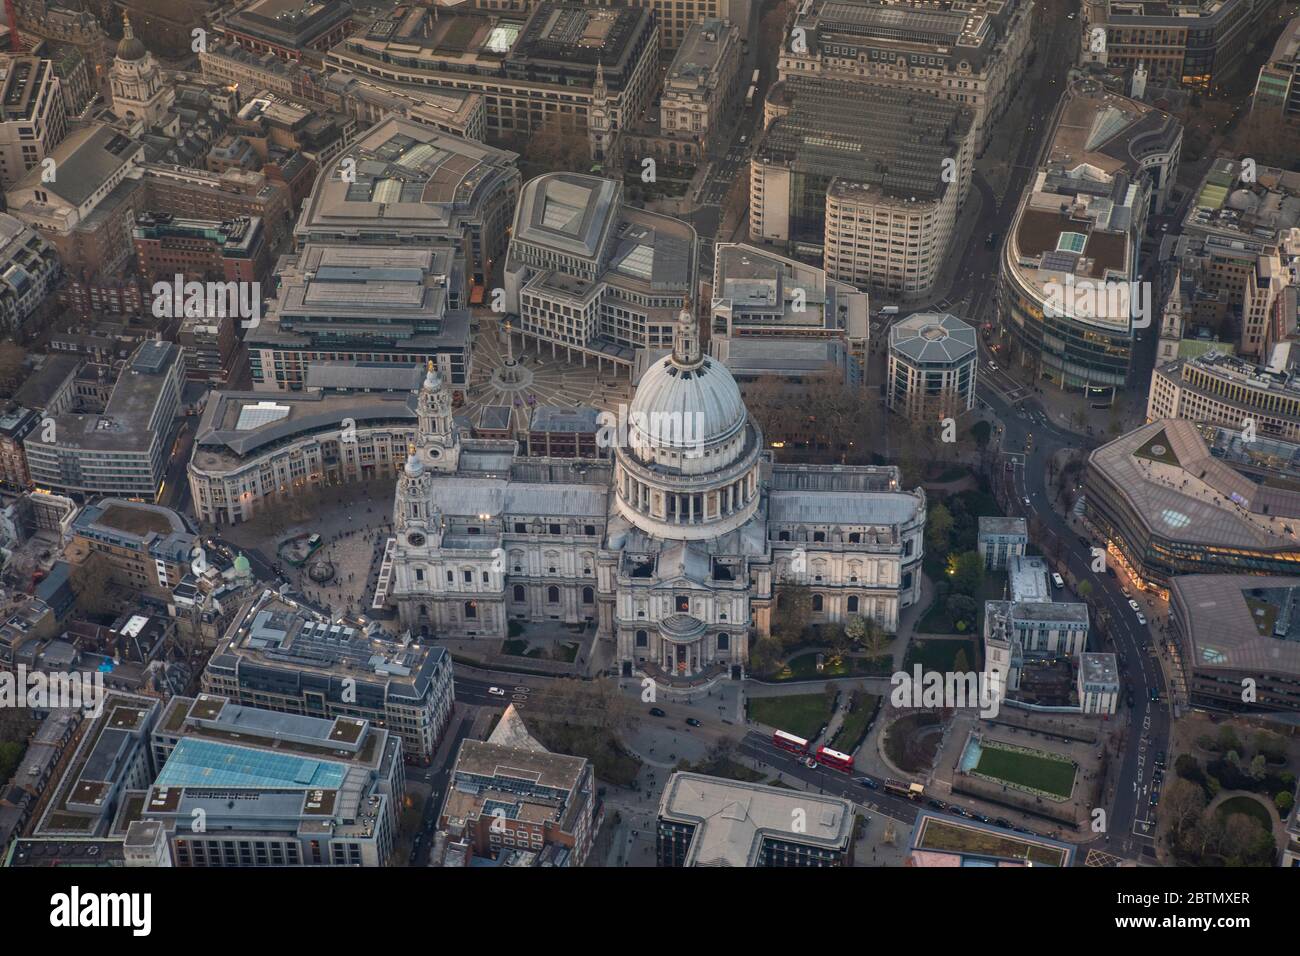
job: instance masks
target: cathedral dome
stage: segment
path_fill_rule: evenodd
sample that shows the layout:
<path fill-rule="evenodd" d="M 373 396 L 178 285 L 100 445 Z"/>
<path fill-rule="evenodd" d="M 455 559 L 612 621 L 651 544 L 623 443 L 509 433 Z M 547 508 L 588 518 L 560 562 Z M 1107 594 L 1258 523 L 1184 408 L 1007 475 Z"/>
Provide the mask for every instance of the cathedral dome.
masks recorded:
<path fill-rule="evenodd" d="M 659 360 L 642 375 L 629 410 L 629 423 L 650 445 L 674 447 L 686 445 L 708 447 L 725 442 L 741 431 L 747 419 L 747 411 L 735 380 L 723 364 L 700 355 L 698 343 L 694 336 L 694 317 L 685 311 L 680 321 L 674 353 Z"/>
<path fill-rule="evenodd" d="M 146 56 L 147 51 L 143 43 L 135 37 L 128 16 L 124 15 L 124 35 L 117 48 L 116 57 L 121 60 L 128 61 L 134 61 L 142 59 Z"/>

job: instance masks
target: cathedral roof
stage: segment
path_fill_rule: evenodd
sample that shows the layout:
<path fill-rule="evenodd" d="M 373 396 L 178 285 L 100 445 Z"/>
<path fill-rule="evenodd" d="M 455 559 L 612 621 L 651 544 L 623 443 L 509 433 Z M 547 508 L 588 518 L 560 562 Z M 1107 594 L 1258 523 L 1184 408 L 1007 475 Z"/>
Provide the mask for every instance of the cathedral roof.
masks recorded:
<path fill-rule="evenodd" d="M 117 58 L 126 61 L 136 61 L 142 59 L 147 55 L 147 51 L 143 43 L 135 37 L 128 16 L 124 13 L 124 35 L 117 48 L 116 54 Z"/>

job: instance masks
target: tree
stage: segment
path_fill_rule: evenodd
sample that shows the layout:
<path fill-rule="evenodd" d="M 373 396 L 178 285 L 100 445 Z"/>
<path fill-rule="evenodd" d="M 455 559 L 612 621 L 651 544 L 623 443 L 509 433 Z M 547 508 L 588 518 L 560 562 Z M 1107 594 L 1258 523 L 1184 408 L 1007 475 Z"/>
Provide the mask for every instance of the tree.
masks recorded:
<path fill-rule="evenodd" d="M 891 638 L 882 625 L 873 618 L 864 618 L 866 631 L 864 641 L 865 647 L 870 655 L 875 656 L 882 652 L 886 645 L 890 642 Z"/>
<path fill-rule="evenodd" d="M 564 122 L 556 116 L 547 120 L 536 129 L 528 140 L 525 153 L 528 160 L 548 171 L 587 172 L 593 165 L 586 135 L 573 124 Z"/>
<path fill-rule="evenodd" d="M 946 600 L 945 607 L 954 622 L 964 621 L 970 624 L 974 624 L 978 608 L 977 601 L 971 596 L 960 593 L 954 593 Z"/>
<path fill-rule="evenodd" d="M 950 534 L 953 524 L 953 517 L 951 512 L 943 502 L 937 502 L 927 511 L 925 533 L 926 547 L 931 553 L 938 554 L 946 552 L 950 546 Z"/>
<path fill-rule="evenodd" d="M 1294 805 L 1294 799 L 1293 794 L 1289 791 L 1281 791 L 1275 795 L 1274 802 L 1280 815 L 1284 817 L 1289 813 Z"/>
<path fill-rule="evenodd" d="M 988 421 L 981 419 L 972 426 L 970 430 L 971 435 L 978 448 L 982 451 L 988 444 L 991 436 L 992 426 Z"/>
<path fill-rule="evenodd" d="M 977 551 L 967 551 L 956 556 L 952 570 L 951 578 L 954 591 L 962 593 L 972 597 L 978 596 L 983 586 L 984 574 L 984 563 Z"/>
<path fill-rule="evenodd" d="M 1186 779 L 1178 777 L 1166 788 L 1162 804 L 1162 810 L 1169 821 L 1176 842 L 1180 839 L 1184 830 L 1194 825 L 1199 819 L 1206 805 L 1206 798 L 1203 789 Z"/>
<path fill-rule="evenodd" d="M 1233 752 L 1240 751 L 1241 745 L 1239 738 L 1231 726 L 1225 724 L 1220 727 L 1215 743 L 1216 749 L 1222 752 Z"/>
<path fill-rule="evenodd" d="M 750 665 L 757 673 L 770 673 L 775 669 L 783 651 L 781 641 L 777 638 L 772 636 L 760 637 L 750 649 Z"/>
<path fill-rule="evenodd" d="M 1091 581 L 1087 579 L 1082 579 L 1076 583 L 1075 589 L 1078 594 L 1086 600 L 1094 592 L 1094 587 Z"/>
<path fill-rule="evenodd" d="M 856 644 L 862 644 L 865 639 L 867 630 L 865 618 L 859 615 L 855 615 L 848 620 L 844 627 L 844 634 L 851 641 Z"/>
<path fill-rule="evenodd" d="M 805 633 L 810 625 L 812 616 L 812 593 L 810 588 L 806 585 L 795 582 L 784 582 L 776 585 L 774 597 L 773 625 L 772 630 L 784 649 L 789 649 L 801 643 Z"/>
<path fill-rule="evenodd" d="M 970 666 L 965 649 L 960 647 L 954 656 L 953 663 L 953 672 L 957 674 L 963 674 L 970 671 Z"/>

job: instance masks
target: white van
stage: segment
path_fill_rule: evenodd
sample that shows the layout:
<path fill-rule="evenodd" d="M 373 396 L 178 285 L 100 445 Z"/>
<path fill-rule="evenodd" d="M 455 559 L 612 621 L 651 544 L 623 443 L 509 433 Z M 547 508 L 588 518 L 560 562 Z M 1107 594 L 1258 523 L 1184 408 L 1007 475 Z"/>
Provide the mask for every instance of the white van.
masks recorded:
<path fill-rule="evenodd" d="M 1058 573 L 1053 573 L 1051 576 L 1054 587 L 1060 589 L 1064 587 L 1064 582 L 1062 576 Z"/>
<path fill-rule="evenodd" d="M 879 315 L 883 316 L 896 315 L 899 313 L 899 306 L 884 306 L 879 311 Z"/>

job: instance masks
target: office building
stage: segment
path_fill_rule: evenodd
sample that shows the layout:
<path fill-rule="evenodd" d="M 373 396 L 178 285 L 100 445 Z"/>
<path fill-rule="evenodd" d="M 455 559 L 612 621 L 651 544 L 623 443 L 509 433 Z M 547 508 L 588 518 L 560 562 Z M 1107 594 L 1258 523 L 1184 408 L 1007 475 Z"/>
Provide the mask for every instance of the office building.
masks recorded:
<path fill-rule="evenodd" d="M 188 473 L 194 512 L 203 521 L 219 525 L 244 523 L 291 496 L 317 491 L 331 485 L 381 479 L 399 474 L 417 427 L 411 391 L 373 393 L 321 392 L 289 393 L 268 398 L 264 392 L 213 391 L 197 427 Z"/>
<path fill-rule="evenodd" d="M 116 498 L 104 498 L 81 509 L 73 520 L 71 528 L 72 547 L 82 554 L 82 561 L 97 553 L 111 567 L 114 581 L 140 592 L 169 592 L 191 569 L 199 538 L 191 520 L 167 507 Z"/>
<path fill-rule="evenodd" d="M 63 275 L 63 268 L 55 249 L 34 229 L 12 216 L 0 212 L 0 329 L 10 333 L 24 331 L 29 320 L 47 299 Z"/>
<path fill-rule="evenodd" d="M 331 50 L 326 59 L 327 68 L 350 74 L 380 78 L 402 86 L 457 89 L 485 96 L 488 138 L 494 142 L 510 141 L 550 125 L 587 138 L 593 162 L 604 162 L 619 129 L 626 128 L 650 106 L 657 78 L 661 31 L 651 11 L 645 8 L 590 6 L 542 0 L 527 11 L 469 8 L 450 11 L 403 4 Z"/>
<path fill-rule="evenodd" d="M 696 231 L 684 221 L 624 204 L 622 181 L 570 173 L 550 173 L 529 181 L 522 190 L 513 225 L 504 276 L 505 310 L 518 318 L 515 330 L 541 347 L 550 344 L 552 354 L 562 348 L 567 359 L 576 353 L 585 365 L 589 359 L 630 369 L 639 350 L 669 348 L 678 315 L 693 295 L 697 268 Z"/>
<path fill-rule="evenodd" d="M 454 693 L 451 659 L 445 648 L 414 644 L 365 633 L 305 608 L 268 590 L 261 593 L 243 608 L 211 656 L 202 677 L 203 691 L 249 707 L 320 718 L 360 718 L 401 737 L 406 760 L 428 765 L 449 721 Z"/>
<path fill-rule="evenodd" d="M 39 487 L 63 493 L 86 496 L 111 495 L 152 502 L 160 495 L 173 444 L 174 419 L 179 411 L 184 369 L 180 348 L 171 343 L 150 340 L 141 345 L 123 367 L 102 413 L 67 412 L 54 417 L 54 428 L 34 430 L 23 440 L 32 481 Z"/>
<path fill-rule="evenodd" d="M 204 694 L 197 697 L 172 697 L 154 727 L 150 741 L 159 775 L 146 792 L 140 811 L 142 825 L 155 824 L 164 830 L 175 867 L 338 866 L 376 867 L 390 865 L 406 791 L 401 739 L 370 720 L 353 716 L 317 717 L 242 706 L 224 697 Z M 134 825 L 126 841 L 141 837 L 139 825 Z"/>
<path fill-rule="evenodd" d="M 718 141 L 719 126 L 726 127 L 733 111 L 738 107 L 742 91 L 742 37 L 738 28 L 726 20 L 702 19 L 690 25 L 665 77 L 659 108 L 659 133 L 664 146 L 656 153 L 668 162 L 699 162 Z"/>
<path fill-rule="evenodd" d="M 461 296 L 463 276 L 451 247 L 387 246 L 357 244 L 326 245 L 312 242 L 305 245 L 298 254 L 281 258 L 278 269 L 278 295 L 269 305 L 269 313 L 244 333 L 255 389 L 289 394 L 303 390 L 307 371 L 316 362 L 342 361 L 391 364 L 401 366 L 434 364 L 461 392 L 468 386 L 471 371 L 470 318 Z"/>
<path fill-rule="evenodd" d="M 1280 35 L 1269 57 L 1260 68 L 1251 104 L 1251 114 L 1269 119 L 1279 119 L 1289 122 L 1300 121 L 1300 15 L 1291 19 Z"/>
<path fill-rule="evenodd" d="M 657 865 L 663 867 L 727 866 L 734 867 L 831 867 L 852 865 L 854 804 L 843 798 L 678 771 L 670 775 L 660 801 L 656 833 Z"/>
<path fill-rule="evenodd" d="M 1109 91 L 1095 81 L 1080 81 L 1070 87 L 1049 141 L 1045 162 L 1034 172 L 1021 199 L 1000 254 L 998 288 L 999 337 L 1010 357 L 1037 378 L 1061 390 L 1084 391 L 1097 402 L 1108 402 L 1128 380 L 1137 329 L 1155 324 L 1149 284 L 1138 281 L 1146 265 L 1138 260 L 1148 213 L 1162 208 L 1176 174 L 1182 139 L 1181 126 L 1166 113 Z"/>
<path fill-rule="evenodd" d="M 118 822 L 119 813 L 128 818 L 138 807 L 138 794 L 132 798 L 130 793 L 147 787 L 155 772 L 149 740 L 160 709 L 159 702 L 153 698 L 108 691 L 105 695 L 101 713 L 87 718 L 80 739 L 31 831 L 30 836 L 48 838 L 101 838 L 126 828 Z"/>
<path fill-rule="evenodd" d="M 7 190 L 11 188 L 50 154 L 67 133 L 66 106 L 61 89 L 61 82 L 51 60 L 32 56 L 6 56 L 0 63 L 0 188 Z"/>
<path fill-rule="evenodd" d="M 978 360 L 977 336 L 974 328 L 953 315 L 924 312 L 914 314 L 892 325 L 889 334 L 886 404 L 893 411 L 915 422 L 931 423 L 958 416 L 974 408 Z"/>
<path fill-rule="evenodd" d="M 482 284 L 493 263 L 505 253 L 510 222 L 519 194 L 519 175 L 515 166 L 517 154 L 401 119 L 388 118 L 362 135 L 321 172 L 295 226 L 295 239 L 300 250 L 306 243 L 333 244 L 448 246 L 455 249 L 467 277 Z"/>
<path fill-rule="evenodd" d="M 1074 865 L 1075 847 L 1068 843 L 973 820 L 922 810 L 918 815 L 913 826 L 907 865 L 913 867 L 1068 867 Z"/>
<path fill-rule="evenodd" d="M 1256 435 L 1300 444 L 1300 370 L 1291 359 L 1291 352 L 1300 361 L 1300 350 L 1284 343 L 1276 354 L 1276 361 L 1266 366 L 1213 350 L 1192 358 L 1184 358 L 1154 370 L 1148 398 L 1147 421 L 1171 418 L 1185 419 L 1240 430 L 1252 425 Z"/>
<path fill-rule="evenodd" d="M 1243 67 L 1248 65 L 1248 52 L 1274 22 L 1275 0 L 1223 0 L 1213 3 L 1171 3 L 1166 0 L 1087 0 L 1082 5 L 1082 49 L 1089 53 L 1091 28 L 1105 30 L 1104 48 L 1091 58 L 1111 70 L 1128 73 L 1141 65 L 1149 74 L 1149 82 L 1181 86 L 1206 93 L 1216 91 L 1240 76 Z"/>
<path fill-rule="evenodd" d="M 842 86 L 857 83 L 889 86 L 969 108 L 972 114 L 975 146 L 982 153 L 996 123 L 1018 90 L 1031 50 L 1034 4 L 1025 0 L 974 0 L 951 8 L 927 2 L 885 2 L 881 0 L 814 0 L 799 6 L 791 31 L 780 45 L 779 76 L 781 80 L 814 75 Z"/>
<path fill-rule="evenodd" d="M 1300 573 L 1300 491 L 1295 490 L 1300 471 L 1300 446 L 1261 437 L 1245 443 L 1242 432 L 1166 418 L 1146 424 L 1094 450 L 1089 456 L 1084 488 L 1087 518 L 1106 540 L 1111 560 L 1121 561 L 1139 583 L 1165 590 L 1178 575 L 1220 573 L 1287 575 Z"/>
<path fill-rule="evenodd" d="M 353 7 L 345 0 L 321 0 L 305 4 L 298 0 L 250 0 L 216 20 L 214 33 L 226 42 L 236 44 L 253 53 L 269 53 L 280 59 L 288 61 L 305 61 L 319 65 L 325 54 L 347 36 L 352 26 Z"/>
<path fill-rule="evenodd" d="M 466 738 L 459 746 L 437 823 L 446 839 L 466 846 L 473 857 L 494 860 L 503 865 L 582 867 L 588 858 L 595 835 L 595 778 L 593 766 L 587 758 L 551 753 L 529 734 L 513 705 L 508 708 L 486 742 Z"/>
<path fill-rule="evenodd" d="M 869 294 L 831 277 L 821 268 L 778 255 L 770 250 L 742 243 L 719 243 L 715 245 L 711 315 L 710 352 L 738 374 L 732 358 L 741 359 L 744 342 L 763 342 L 777 356 L 785 346 L 808 348 L 831 341 L 839 343 L 848 362 L 845 379 L 854 385 L 864 380 L 869 344 Z"/>
<path fill-rule="evenodd" d="M 969 188 L 974 151 L 970 109 L 918 93 L 885 86 L 847 85 L 827 78 L 794 76 L 769 90 L 766 125 L 750 162 L 750 240 L 777 244 L 778 248 L 802 257 L 821 256 L 827 275 L 844 282 L 910 296 L 924 295 L 934 284 L 946 258 L 954 224 Z M 900 154 L 908 155 L 908 163 L 895 162 Z"/>
<path fill-rule="evenodd" d="M 1025 555 L 1028 542 L 1027 521 L 1021 517 L 980 516 L 978 520 L 977 548 L 987 570 L 1001 570 L 1006 568 L 1011 560 Z"/>
<path fill-rule="evenodd" d="M 1169 584 L 1170 607 L 1169 630 L 1178 647 L 1177 664 L 1185 691 L 1192 704 L 1214 710 L 1295 713 L 1300 711 L 1300 579 L 1293 575 L 1192 574 L 1172 577 Z"/>

